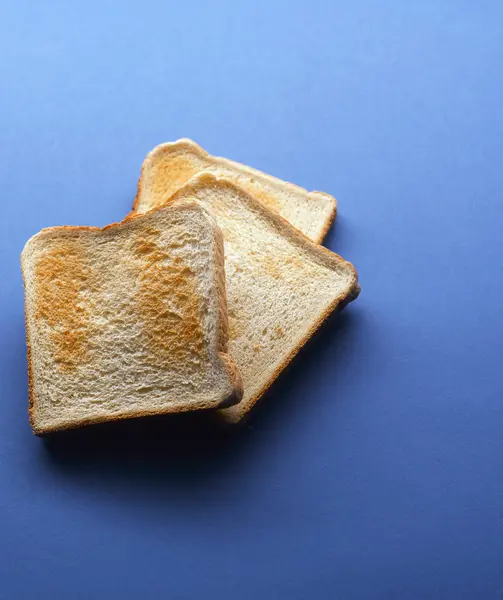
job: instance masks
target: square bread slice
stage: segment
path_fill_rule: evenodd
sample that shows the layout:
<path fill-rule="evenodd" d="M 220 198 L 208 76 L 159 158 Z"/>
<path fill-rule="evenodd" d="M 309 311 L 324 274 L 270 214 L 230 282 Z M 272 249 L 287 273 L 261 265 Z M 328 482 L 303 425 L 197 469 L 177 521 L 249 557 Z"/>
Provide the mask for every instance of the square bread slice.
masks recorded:
<path fill-rule="evenodd" d="M 189 139 L 181 139 L 173 143 L 160 144 L 148 154 L 143 164 L 134 207 L 143 206 L 142 210 L 154 208 L 162 203 L 195 175 L 203 171 L 211 172 L 218 176 L 231 180 L 260 200 L 269 208 L 277 212 L 308 237 L 318 243 L 322 241 L 334 220 L 336 212 L 336 199 L 329 195 L 321 192 L 310 192 L 300 187 L 241 164 L 224 158 L 211 156 L 200 146 Z"/>
<path fill-rule="evenodd" d="M 211 210 L 223 232 L 225 242 L 227 291 L 230 333 L 229 349 L 242 375 L 244 386 L 244 396 L 241 403 L 221 412 L 227 420 L 236 423 L 247 413 L 285 367 L 334 309 L 343 307 L 358 295 L 359 289 L 356 271 L 352 265 L 337 255 L 313 242 L 251 195 L 232 182 L 209 173 L 202 173 L 191 180 L 167 200 L 167 204 L 176 206 L 178 202 L 196 201 Z M 135 205 L 139 213 L 150 208 L 149 188 L 145 186 L 141 198 L 146 200 Z M 161 189 L 159 181 L 154 190 Z"/>
<path fill-rule="evenodd" d="M 56 227 L 43 230 L 28 241 L 22 253 L 21 261 L 25 287 L 25 304 L 29 373 L 29 416 L 34 433 L 40 434 L 106 421 L 191 410 L 229 406 L 242 398 L 242 384 L 238 370 L 227 352 L 228 331 L 222 234 L 215 221 L 204 207 L 194 202 L 181 202 L 103 229 L 87 227 Z"/>

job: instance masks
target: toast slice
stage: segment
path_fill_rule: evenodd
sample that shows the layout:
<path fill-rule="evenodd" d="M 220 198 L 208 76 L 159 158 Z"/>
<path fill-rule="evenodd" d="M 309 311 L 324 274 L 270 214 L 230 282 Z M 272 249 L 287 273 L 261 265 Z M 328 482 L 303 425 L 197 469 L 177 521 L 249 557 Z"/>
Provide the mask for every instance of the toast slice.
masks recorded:
<path fill-rule="evenodd" d="M 225 242 L 227 290 L 230 333 L 229 349 L 237 364 L 243 378 L 244 396 L 242 402 L 221 412 L 229 422 L 237 422 L 247 413 L 285 367 L 334 309 L 343 307 L 358 295 L 359 289 L 356 271 L 351 264 L 332 252 L 314 243 L 279 216 L 234 183 L 209 173 L 203 173 L 196 176 L 166 201 L 171 206 L 194 199 L 212 211 L 223 232 Z M 150 209 L 149 188 L 145 186 L 141 197 L 146 201 L 135 204 L 138 212 Z"/>
<path fill-rule="evenodd" d="M 309 192 L 302 188 L 228 159 L 211 156 L 199 145 L 188 139 L 181 139 L 173 143 L 160 144 L 148 154 L 143 164 L 133 211 L 141 205 L 143 211 L 154 208 L 162 204 L 192 177 L 202 171 L 207 171 L 231 180 L 260 200 L 269 208 L 274 210 L 313 241 L 321 243 L 336 216 L 336 199 L 329 195 L 321 192 Z"/>
<path fill-rule="evenodd" d="M 227 352 L 228 331 L 222 234 L 215 221 L 203 206 L 194 202 L 179 202 L 146 215 L 100 229 L 88 227 L 56 227 L 43 230 L 28 241 L 22 253 L 21 261 L 25 287 L 25 304 L 29 373 L 30 421 L 35 434 L 42 434 L 99 422 L 182 411 L 229 406 L 242 398 L 242 384 L 238 370 Z"/>

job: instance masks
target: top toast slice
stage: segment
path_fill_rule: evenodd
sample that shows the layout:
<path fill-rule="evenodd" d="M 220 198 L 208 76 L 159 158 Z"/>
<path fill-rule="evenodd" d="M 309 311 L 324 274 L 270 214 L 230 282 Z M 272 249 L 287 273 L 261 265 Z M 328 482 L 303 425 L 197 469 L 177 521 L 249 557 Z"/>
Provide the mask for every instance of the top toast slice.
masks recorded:
<path fill-rule="evenodd" d="M 270 209 L 274 210 L 313 241 L 320 243 L 323 239 L 333 221 L 336 211 L 336 199 L 329 195 L 321 192 L 310 192 L 300 187 L 225 158 L 211 156 L 199 145 L 188 139 L 181 139 L 173 143 L 162 144 L 153 149 L 147 156 L 143 164 L 133 211 L 143 212 L 160 205 L 195 175 L 203 171 L 211 172 L 218 176 L 231 180 L 260 200 Z"/>
<path fill-rule="evenodd" d="M 229 347 L 243 378 L 244 394 L 242 402 L 221 412 L 229 422 L 237 422 L 245 415 L 315 331 L 335 308 L 341 308 L 358 295 L 359 289 L 356 272 L 352 265 L 337 255 L 311 241 L 279 216 L 231 181 L 220 179 L 208 172 L 196 176 L 166 201 L 170 205 L 189 200 L 196 200 L 212 211 L 224 234 L 226 260 L 225 264 L 229 313 L 230 337 Z M 151 205 L 149 201 L 136 206 L 138 211 Z M 144 187 L 143 198 L 149 198 L 149 187 Z"/>
<path fill-rule="evenodd" d="M 103 229 L 86 227 L 56 227 L 43 230 L 26 243 L 21 260 L 25 286 L 26 318 L 30 382 L 30 420 L 35 433 L 40 434 L 102 421 L 197 409 L 227 406 L 241 399 L 242 385 L 239 374 L 227 351 L 228 334 L 222 233 L 211 216 L 199 203 L 181 202 Z"/>

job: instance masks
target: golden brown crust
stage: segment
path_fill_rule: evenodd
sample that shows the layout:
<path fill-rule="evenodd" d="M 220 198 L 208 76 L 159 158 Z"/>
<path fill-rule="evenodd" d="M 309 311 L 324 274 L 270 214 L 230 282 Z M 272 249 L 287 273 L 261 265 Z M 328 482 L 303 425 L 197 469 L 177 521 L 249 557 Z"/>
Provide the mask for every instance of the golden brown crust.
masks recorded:
<path fill-rule="evenodd" d="M 29 334 L 26 304 L 26 294 L 25 296 L 25 334 L 27 350 L 26 354 L 27 360 L 28 389 L 28 409 L 29 421 L 32 428 L 34 428 L 34 395 L 33 372 L 31 352 L 31 346 L 29 338 Z M 25 275 L 22 267 L 23 282 L 25 286 Z"/>
<path fill-rule="evenodd" d="M 229 328 L 227 302 L 225 268 L 224 241 L 223 234 L 218 226 L 216 229 L 215 241 L 216 267 L 215 279 L 217 283 L 217 289 L 219 309 L 220 319 L 220 326 L 218 342 L 218 346 L 219 352 L 226 353 L 228 349 Z"/>
<path fill-rule="evenodd" d="M 228 353 L 229 327 L 227 302 L 225 268 L 224 239 L 222 232 L 213 217 L 211 219 L 215 227 L 215 253 L 216 257 L 215 266 L 216 270 L 215 275 L 215 279 L 217 283 L 217 291 L 219 307 L 220 323 L 218 342 L 218 348 L 219 356 L 225 368 L 234 391 L 232 395 L 222 408 L 234 405 L 242 399 L 244 392 L 242 377 L 235 363 L 230 357 Z"/>
<path fill-rule="evenodd" d="M 30 427 L 31 425 L 33 431 L 35 431 L 34 402 L 35 402 L 32 359 L 32 352 L 29 335 L 27 303 L 26 284 L 26 276 L 23 265 L 21 260 L 21 269 L 23 281 L 24 293 L 24 310 L 25 332 L 26 345 L 27 349 L 26 353 L 27 361 L 28 389 L 28 412 Z"/>
<path fill-rule="evenodd" d="M 315 191 L 314 190 L 313 194 L 320 194 L 329 197 L 333 202 L 331 211 L 327 218 L 323 228 L 320 233 L 318 237 L 314 241 L 319 244 L 321 244 L 325 238 L 328 232 L 332 226 L 336 218 L 337 214 L 337 201 L 334 197 L 327 194 L 323 192 Z"/>
<path fill-rule="evenodd" d="M 223 409 L 234 405 L 238 403 L 242 400 L 244 393 L 243 381 L 240 372 L 229 354 L 225 353 L 220 353 L 220 358 L 226 370 L 230 382 L 233 389 L 232 394 L 225 400 L 224 400 L 219 408 Z"/>
<path fill-rule="evenodd" d="M 103 423 L 108 423 L 151 416 L 159 416 L 171 414 L 179 414 L 184 412 L 195 411 L 210 410 L 203 401 L 198 404 L 184 405 L 163 409 L 157 409 L 150 411 L 139 411 L 135 413 L 128 414 L 128 413 L 114 415 L 114 417 L 104 416 L 88 418 L 63 425 L 58 425 L 40 428 L 31 423 L 34 434 L 38 436 L 43 436 L 48 434 L 80 428 L 85 426 Z M 239 398 L 239 390 L 235 390 L 231 396 L 223 401 L 222 406 Z"/>

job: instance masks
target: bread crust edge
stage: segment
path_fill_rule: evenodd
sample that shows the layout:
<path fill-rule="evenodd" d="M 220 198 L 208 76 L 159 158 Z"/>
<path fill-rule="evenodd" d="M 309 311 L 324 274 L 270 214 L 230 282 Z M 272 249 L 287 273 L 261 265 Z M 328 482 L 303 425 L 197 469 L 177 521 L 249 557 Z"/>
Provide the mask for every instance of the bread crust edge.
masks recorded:
<path fill-rule="evenodd" d="M 238 413 L 231 410 L 222 409 L 218 411 L 219 417 L 228 424 L 235 425 L 249 418 L 251 411 L 261 398 L 296 357 L 305 345 L 308 344 L 316 332 L 322 328 L 325 323 L 335 310 L 342 311 L 349 303 L 357 298 L 360 292 L 360 287 L 357 280 L 346 294 L 339 297 L 330 304 L 321 316 L 312 326 L 304 337 L 294 349 L 288 354 L 284 360 L 274 371 L 268 380 L 259 391 L 246 402 L 246 406 L 243 406 L 243 410 Z M 236 408 L 240 406 L 239 403 Z"/>

